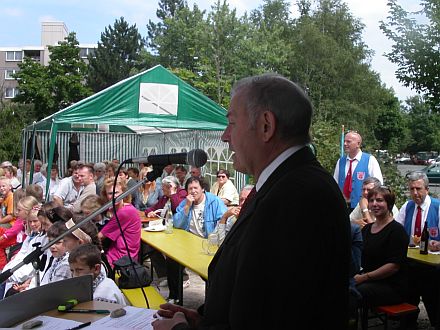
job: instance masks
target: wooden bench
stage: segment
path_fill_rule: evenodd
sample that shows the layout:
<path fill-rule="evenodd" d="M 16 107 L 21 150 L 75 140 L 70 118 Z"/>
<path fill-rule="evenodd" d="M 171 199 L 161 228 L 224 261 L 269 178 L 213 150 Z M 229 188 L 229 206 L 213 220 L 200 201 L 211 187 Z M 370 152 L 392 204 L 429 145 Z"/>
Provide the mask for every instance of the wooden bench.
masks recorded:
<path fill-rule="evenodd" d="M 159 293 L 155 287 L 151 286 L 146 286 L 148 287 L 129 289 L 120 289 L 130 304 L 135 307 L 155 309 L 159 309 L 161 304 L 167 303 L 163 296 Z M 118 284 L 119 275 L 115 273 L 115 283 Z M 147 305 L 142 289 L 144 290 L 146 296 L 148 301 L 149 307 Z"/>
<path fill-rule="evenodd" d="M 148 287 L 131 289 L 121 289 L 126 298 L 131 305 L 137 307 L 155 309 L 159 309 L 161 304 L 167 303 L 162 295 L 157 291 L 155 287 L 149 286 Z M 149 303 L 149 308 L 147 305 L 143 294 L 142 289 L 144 289 L 146 295 Z"/>

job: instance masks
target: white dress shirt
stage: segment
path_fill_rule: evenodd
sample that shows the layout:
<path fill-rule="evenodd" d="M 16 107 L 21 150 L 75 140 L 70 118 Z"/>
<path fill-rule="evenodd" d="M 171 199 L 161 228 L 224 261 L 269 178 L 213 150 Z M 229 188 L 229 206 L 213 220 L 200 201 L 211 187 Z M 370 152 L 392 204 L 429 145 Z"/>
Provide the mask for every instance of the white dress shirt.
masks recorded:
<path fill-rule="evenodd" d="M 368 173 L 370 177 L 376 177 L 383 185 L 383 178 L 379 164 L 376 158 L 372 155 L 371 154 L 369 159 L 368 166 Z M 354 171 L 361 158 L 362 154 L 362 153 L 361 149 L 359 151 L 355 157 L 353 158 L 354 160 L 352 164 L 352 175 Z M 334 172 L 334 179 L 335 179 L 337 183 L 339 179 L 339 163 L 340 159 L 338 159 Z M 349 160 L 353 160 L 347 155 L 347 159 L 345 167 L 345 175 L 346 177 L 349 167 L 350 164 Z"/>

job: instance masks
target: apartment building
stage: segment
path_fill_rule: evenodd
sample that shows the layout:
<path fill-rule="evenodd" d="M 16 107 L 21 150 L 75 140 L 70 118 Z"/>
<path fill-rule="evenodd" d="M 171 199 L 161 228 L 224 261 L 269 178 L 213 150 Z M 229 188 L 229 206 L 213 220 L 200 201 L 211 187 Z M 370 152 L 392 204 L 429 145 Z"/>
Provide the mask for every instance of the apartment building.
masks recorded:
<path fill-rule="evenodd" d="M 41 33 L 41 45 L 37 46 L 28 46 L 6 47 L 0 47 L 0 95 L 2 99 L 6 101 L 15 97 L 19 93 L 18 86 L 18 82 L 12 77 L 19 69 L 18 64 L 22 62 L 26 56 L 43 65 L 48 65 L 50 53 L 47 46 L 58 45 L 58 42 L 63 41 L 68 36 L 69 32 L 67 27 L 64 22 L 42 22 Z M 93 52 L 97 47 L 97 44 L 80 44 L 80 56 L 85 60 L 87 60 L 87 56 Z"/>

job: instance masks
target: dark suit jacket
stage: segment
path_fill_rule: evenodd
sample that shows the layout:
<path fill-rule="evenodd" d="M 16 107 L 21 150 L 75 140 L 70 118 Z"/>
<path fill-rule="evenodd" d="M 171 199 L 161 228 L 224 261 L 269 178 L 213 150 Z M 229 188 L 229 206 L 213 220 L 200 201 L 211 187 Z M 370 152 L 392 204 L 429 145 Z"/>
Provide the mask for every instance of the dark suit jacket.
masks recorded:
<path fill-rule="evenodd" d="M 308 329 L 343 329 L 347 327 L 349 267 L 350 263 L 350 227 L 348 215 L 343 197 L 337 184 L 331 175 L 323 169 L 307 146 L 297 152 L 279 166 L 258 192 L 232 228 L 210 265 L 209 270 L 207 295 L 205 301 L 203 323 L 200 328 L 231 329 L 280 329 L 304 327 Z"/>

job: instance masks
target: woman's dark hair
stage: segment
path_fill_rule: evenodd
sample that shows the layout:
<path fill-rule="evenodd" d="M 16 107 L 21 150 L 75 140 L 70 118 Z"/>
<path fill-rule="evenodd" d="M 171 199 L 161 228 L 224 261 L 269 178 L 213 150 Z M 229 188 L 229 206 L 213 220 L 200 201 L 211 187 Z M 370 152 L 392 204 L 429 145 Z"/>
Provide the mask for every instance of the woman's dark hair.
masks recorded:
<path fill-rule="evenodd" d="M 378 194 L 381 194 L 387 204 L 387 208 L 391 214 L 395 203 L 395 199 L 396 199 L 395 195 L 389 187 L 384 186 L 380 186 L 374 188 L 368 192 L 368 194 L 367 199 L 370 200 L 370 198 Z"/>
<path fill-rule="evenodd" d="M 80 262 L 87 264 L 91 268 L 97 264 L 101 264 L 101 253 L 97 246 L 88 243 L 86 244 L 82 244 L 73 249 L 70 253 L 68 259 L 69 263 Z"/>
<path fill-rule="evenodd" d="M 39 215 L 46 217 L 52 224 L 58 221 L 62 221 L 63 223 L 67 221 L 72 218 L 73 214 L 70 210 L 63 206 L 59 206 L 56 202 L 52 201 L 47 203 L 43 204 L 38 214 Z"/>
<path fill-rule="evenodd" d="M 67 231 L 67 227 L 66 227 L 64 222 L 62 221 L 58 221 L 53 224 L 53 225 L 49 227 L 46 233 L 49 239 L 54 238 L 56 238 Z"/>
<path fill-rule="evenodd" d="M 217 175 L 221 174 L 225 174 L 228 179 L 230 178 L 230 172 L 228 170 L 224 169 L 219 169 L 216 174 Z"/>
<path fill-rule="evenodd" d="M 204 179 L 201 177 L 189 177 L 186 182 L 185 185 L 185 190 L 188 190 L 188 187 L 190 183 L 195 182 L 199 182 L 200 186 L 206 191 L 207 190 L 206 188 L 207 184 L 206 184 Z"/>

